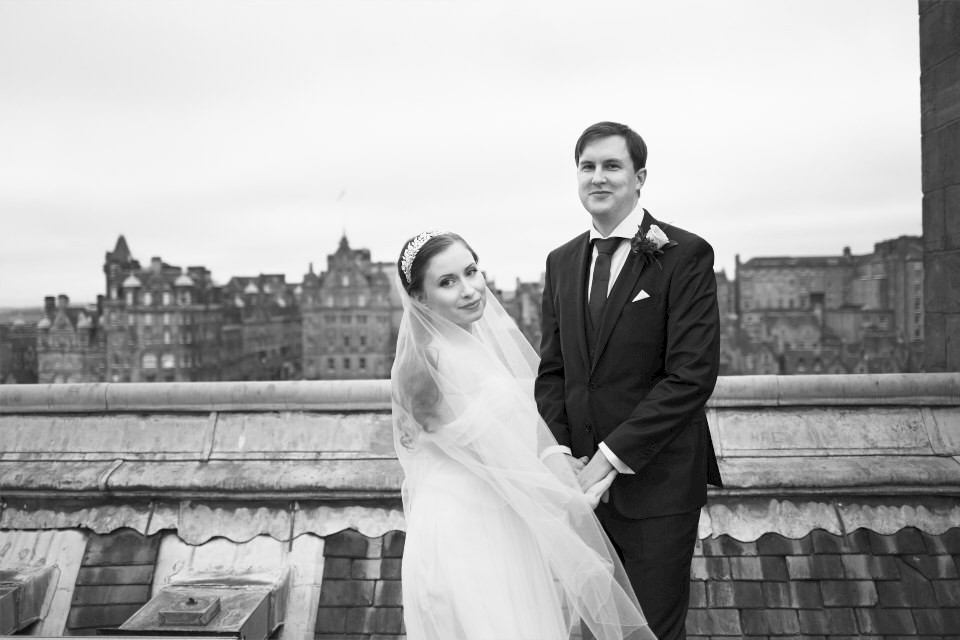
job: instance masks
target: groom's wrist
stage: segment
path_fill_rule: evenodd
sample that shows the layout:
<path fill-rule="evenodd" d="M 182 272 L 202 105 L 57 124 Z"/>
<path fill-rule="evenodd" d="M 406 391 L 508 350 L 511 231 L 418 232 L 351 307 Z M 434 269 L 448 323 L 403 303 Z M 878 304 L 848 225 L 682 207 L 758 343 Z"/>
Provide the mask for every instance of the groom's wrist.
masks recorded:
<path fill-rule="evenodd" d="M 635 474 L 635 472 L 614 454 L 605 443 L 601 442 L 598 446 L 599 449 L 614 468 L 620 473 L 630 475 Z"/>

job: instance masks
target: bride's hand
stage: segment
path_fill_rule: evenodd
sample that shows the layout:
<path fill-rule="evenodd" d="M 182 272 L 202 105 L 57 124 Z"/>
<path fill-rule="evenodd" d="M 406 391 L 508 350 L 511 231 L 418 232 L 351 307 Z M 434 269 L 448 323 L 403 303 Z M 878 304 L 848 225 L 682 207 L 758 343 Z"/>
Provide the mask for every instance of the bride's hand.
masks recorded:
<path fill-rule="evenodd" d="M 614 469 L 608 473 L 605 477 L 585 490 L 585 495 L 592 509 L 596 509 L 600 501 L 607 502 L 609 498 L 608 491 L 612 483 L 618 472 Z"/>

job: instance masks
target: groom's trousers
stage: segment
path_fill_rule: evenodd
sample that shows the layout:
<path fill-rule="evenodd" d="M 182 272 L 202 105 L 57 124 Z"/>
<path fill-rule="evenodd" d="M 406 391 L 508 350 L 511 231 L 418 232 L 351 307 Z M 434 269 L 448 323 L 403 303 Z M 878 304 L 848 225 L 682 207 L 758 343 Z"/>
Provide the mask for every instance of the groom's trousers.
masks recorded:
<path fill-rule="evenodd" d="M 617 513 L 605 503 L 601 502 L 596 513 L 620 557 L 651 630 L 659 640 L 682 640 L 686 638 L 685 623 L 689 601 L 691 564 L 697 537 L 700 509 L 681 514 L 642 519 L 629 519 Z"/>

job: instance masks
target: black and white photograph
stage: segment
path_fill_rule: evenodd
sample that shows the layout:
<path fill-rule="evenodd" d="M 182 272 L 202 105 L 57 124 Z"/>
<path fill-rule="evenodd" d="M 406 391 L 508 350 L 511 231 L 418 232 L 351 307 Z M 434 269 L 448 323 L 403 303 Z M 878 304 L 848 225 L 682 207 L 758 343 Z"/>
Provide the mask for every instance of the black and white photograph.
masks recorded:
<path fill-rule="evenodd" d="M 601 0 L 593 4 L 568 0 L 0 0 L 0 635 L 352 640 L 717 640 L 727 638 L 960 638 L 960 0 Z"/>

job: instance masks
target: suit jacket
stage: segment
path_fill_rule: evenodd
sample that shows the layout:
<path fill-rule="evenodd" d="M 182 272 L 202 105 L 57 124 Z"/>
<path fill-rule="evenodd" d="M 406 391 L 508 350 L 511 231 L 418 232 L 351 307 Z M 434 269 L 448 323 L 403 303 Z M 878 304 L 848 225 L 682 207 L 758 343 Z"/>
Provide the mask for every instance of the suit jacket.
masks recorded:
<path fill-rule="evenodd" d="M 541 362 L 534 392 L 540 412 L 559 444 L 570 446 L 574 457 L 592 456 L 603 441 L 636 475 L 619 474 L 610 489 L 610 505 L 624 516 L 637 519 L 689 512 L 706 504 L 706 484 L 722 485 L 704 407 L 715 386 L 719 360 L 719 318 L 712 246 L 695 234 L 656 221 L 644 210 L 642 234 L 656 223 L 671 240 L 657 260 L 644 266 L 636 254 L 630 252 L 609 296 L 598 332 L 594 357 L 588 354 L 587 283 L 592 250 L 587 232 L 551 252 L 547 260 L 542 306 Z M 634 301 L 642 289 L 649 297 Z"/>

